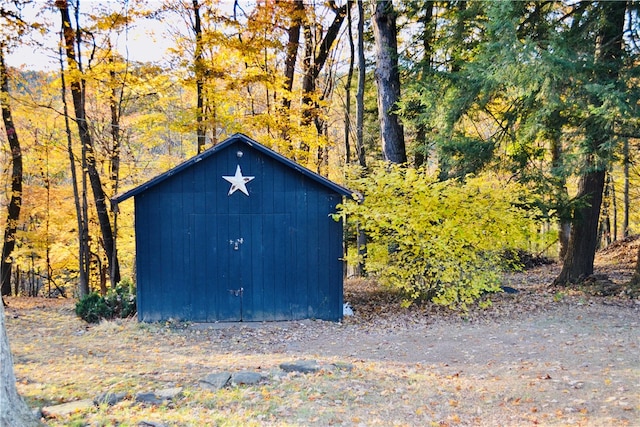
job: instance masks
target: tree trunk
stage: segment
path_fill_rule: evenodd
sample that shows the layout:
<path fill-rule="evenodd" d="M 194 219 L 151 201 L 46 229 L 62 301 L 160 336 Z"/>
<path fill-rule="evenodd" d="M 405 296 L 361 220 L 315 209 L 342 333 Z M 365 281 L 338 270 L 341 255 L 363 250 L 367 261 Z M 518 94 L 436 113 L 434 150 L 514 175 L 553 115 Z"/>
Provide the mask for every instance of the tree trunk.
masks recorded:
<path fill-rule="evenodd" d="M 291 26 L 287 29 L 288 39 L 286 51 L 284 77 L 285 77 L 284 85 L 285 95 L 282 100 L 282 104 L 286 112 L 290 109 L 291 101 L 291 90 L 292 92 L 297 57 L 299 46 L 299 42 L 302 23 L 305 16 L 304 4 L 302 0 L 295 0 L 291 3 L 286 2 L 284 5 L 290 9 Z"/>
<path fill-rule="evenodd" d="M 300 42 L 300 36 L 302 23 L 305 17 L 305 10 L 303 0 L 295 0 L 292 2 L 284 2 L 282 3 L 290 19 L 290 25 L 287 31 L 288 39 L 286 49 L 284 76 L 284 85 L 283 83 L 284 94 L 281 101 L 281 120 L 283 120 L 281 132 L 282 138 L 288 142 L 288 148 L 292 156 L 294 156 L 294 147 L 291 141 L 289 117 L 296 64 Z"/>
<path fill-rule="evenodd" d="M 375 74 L 377 86 L 378 111 L 384 159 L 392 163 L 402 164 L 407 162 L 403 128 L 395 111 L 396 105 L 400 97 L 400 79 L 398 65 L 396 22 L 396 16 L 391 0 L 376 1 L 374 7 L 373 26 L 376 49 L 376 70 Z"/>
<path fill-rule="evenodd" d="M 4 306 L 0 304 L 0 426 L 13 426 L 28 427 L 41 425 L 24 401 L 19 395 L 16 386 L 16 381 L 13 366 L 13 362 L 8 339 L 6 331 Z"/>
<path fill-rule="evenodd" d="M 615 211 L 613 203 L 614 198 L 613 185 L 611 174 L 607 172 L 605 176 L 605 184 L 603 192 L 603 200 L 601 210 L 601 238 L 598 246 L 601 248 L 609 246 L 615 239 Z"/>
<path fill-rule="evenodd" d="M 120 274 L 118 261 L 114 254 L 114 240 L 104 192 L 97 168 L 93 143 L 86 117 L 84 93 L 84 84 L 80 78 L 74 78 L 70 84 L 72 96 L 80 140 L 87 154 L 87 171 L 92 190 L 105 251 L 109 263 L 115 262 L 109 270 L 113 272 L 112 281 L 116 283 L 120 281 Z M 56 5 L 61 13 L 64 41 L 68 64 L 71 70 L 83 72 L 79 69 L 74 47 L 74 31 L 71 24 L 67 0 L 57 0 Z"/>
<path fill-rule="evenodd" d="M 8 208 L 7 219 L 4 234 L 2 254 L 2 258 L 0 262 L 1 290 L 1 295 L 11 295 L 11 286 L 12 254 L 15 247 L 18 221 L 21 207 L 22 193 L 22 160 L 21 149 L 16 129 L 12 119 L 11 109 L 9 105 L 9 94 L 8 75 L 4 60 L 4 47 L 0 45 L 0 101 L 2 112 L 2 116 L 12 157 L 11 192 L 11 196 Z"/>
<path fill-rule="evenodd" d="M 364 41 L 364 25 L 365 19 L 364 12 L 364 8 L 362 0 L 358 0 L 357 4 L 359 13 L 358 30 L 358 83 L 356 95 L 356 152 L 360 166 L 366 168 L 366 161 L 364 143 L 364 114 L 365 110 L 364 103 L 364 99 L 366 76 L 366 67 Z"/>
<path fill-rule="evenodd" d="M 200 7 L 198 0 L 193 0 L 194 24 L 193 29 L 195 36 L 194 74 L 195 74 L 197 98 L 196 117 L 197 149 L 198 154 L 204 151 L 206 143 L 206 130 L 204 108 L 204 95 L 205 73 L 203 57 L 203 49 Z"/>
<path fill-rule="evenodd" d="M 569 240 L 571 232 L 571 221 L 563 220 L 565 219 L 560 219 L 558 223 L 558 233 L 559 233 L 558 237 L 560 246 L 559 251 L 559 259 L 562 260 L 566 257 L 568 245 L 569 245 Z"/>
<path fill-rule="evenodd" d="M 577 197 L 586 203 L 575 209 L 574 219 L 562 271 L 554 281 L 554 285 L 565 285 L 577 282 L 593 273 L 594 261 L 598 240 L 598 224 L 605 182 L 606 162 L 600 159 L 601 155 L 600 151 L 606 150 L 605 145 L 609 143 L 612 136 L 612 131 L 597 121 L 595 117 L 588 117 L 584 127 L 590 151 L 587 155 L 585 168 L 579 182 Z M 595 77 L 601 80 L 614 81 L 618 79 L 620 62 L 622 54 L 622 35 L 624 30 L 626 1 L 604 2 L 599 5 L 602 19 L 599 30 L 595 61 L 603 66 L 601 72 Z"/>
<path fill-rule="evenodd" d="M 66 83 L 64 68 L 63 50 L 64 36 L 60 34 L 59 60 L 60 64 L 61 95 L 65 127 L 65 131 L 67 139 L 67 153 L 69 158 L 74 200 L 78 230 L 78 234 L 79 288 L 79 292 L 81 296 L 88 294 L 90 290 L 88 281 L 90 264 L 89 255 L 88 230 L 88 213 L 86 209 L 87 204 L 86 195 L 86 183 L 84 161 L 83 155 L 82 174 L 82 198 L 78 186 L 78 181 L 69 120 Z"/>
<path fill-rule="evenodd" d="M 364 47 L 364 30 L 365 14 L 362 0 L 358 0 L 357 4 L 359 16 L 358 25 L 358 83 L 356 95 L 356 153 L 359 164 L 364 172 L 367 168 L 364 143 L 364 99 L 366 75 L 366 65 Z M 365 275 L 365 264 L 364 260 L 367 252 L 367 236 L 365 232 L 358 223 L 356 230 L 356 246 L 359 260 L 356 272 L 357 276 L 361 277 Z"/>
<path fill-rule="evenodd" d="M 426 75 L 432 73 L 432 64 L 434 28 L 433 22 L 434 20 L 434 1 L 430 0 L 425 2 L 424 7 L 424 14 L 419 20 L 423 27 L 421 40 L 424 52 L 422 62 L 421 80 L 426 80 Z M 429 142 L 427 138 L 428 130 L 427 124 L 421 120 L 417 125 L 415 140 L 414 159 L 414 167 L 419 168 L 427 161 L 429 150 Z"/>
<path fill-rule="evenodd" d="M 352 4 L 348 3 L 338 8 L 333 2 L 329 2 L 335 15 L 324 36 L 318 45 L 314 44 L 314 39 L 310 22 L 303 25 L 303 31 L 305 42 L 305 55 L 303 59 L 302 100 L 302 126 L 309 126 L 315 123 L 318 135 L 322 135 L 323 129 L 322 124 L 317 120 L 318 116 L 318 105 L 315 99 L 316 84 L 318 77 L 328 58 L 332 47 L 336 40 L 343 22 L 346 16 L 346 8 Z M 307 144 L 302 143 L 300 148 L 306 158 L 303 160 L 309 160 L 308 152 L 310 148 Z"/>
<path fill-rule="evenodd" d="M 598 238 L 599 217 L 605 178 L 605 170 L 586 173 L 580 179 L 578 193 L 580 198 L 585 201 L 587 205 L 576 209 L 562 271 L 554 283 L 563 285 L 577 282 L 592 274 L 594 261 Z"/>
<path fill-rule="evenodd" d="M 351 151 L 350 136 L 352 127 L 351 114 L 351 88 L 354 69 L 355 55 L 355 47 L 353 37 L 351 7 L 353 0 L 348 0 L 347 15 L 348 42 L 349 46 L 349 66 L 347 74 L 347 78 L 345 84 L 345 120 L 344 127 L 345 163 L 349 164 L 351 160 Z"/>
<path fill-rule="evenodd" d="M 630 185 L 629 187 L 630 180 L 629 169 L 630 163 L 629 142 L 628 138 L 625 138 L 623 148 L 624 175 L 623 206 L 623 238 L 629 237 L 629 217 L 630 197 L 629 193 Z"/>
<path fill-rule="evenodd" d="M 120 123 L 122 99 L 122 89 L 118 96 L 117 86 L 116 71 L 110 70 L 111 88 L 110 99 L 111 125 L 112 144 L 111 155 L 111 174 L 110 178 L 111 184 L 111 194 L 114 195 L 118 192 L 119 181 L 120 159 L 121 136 L 120 129 Z M 114 210 L 113 215 L 114 219 L 113 224 L 114 237 L 112 257 L 109 264 L 112 269 L 109 273 L 111 280 L 111 286 L 114 290 L 118 282 L 115 281 L 116 275 L 113 269 L 117 264 L 117 219 L 118 211 Z M 114 65 L 113 57 L 110 57 L 110 62 Z"/>
<path fill-rule="evenodd" d="M 305 43 L 304 48 L 304 54 L 302 62 L 303 71 L 302 86 L 302 125 L 309 126 L 313 121 L 314 114 L 313 113 L 314 105 L 313 97 L 316 86 L 315 72 L 314 55 L 314 46 L 312 29 L 309 23 L 305 22 L 303 29 L 303 34 Z M 303 151 L 308 151 L 309 147 L 303 141 L 302 148 Z"/>

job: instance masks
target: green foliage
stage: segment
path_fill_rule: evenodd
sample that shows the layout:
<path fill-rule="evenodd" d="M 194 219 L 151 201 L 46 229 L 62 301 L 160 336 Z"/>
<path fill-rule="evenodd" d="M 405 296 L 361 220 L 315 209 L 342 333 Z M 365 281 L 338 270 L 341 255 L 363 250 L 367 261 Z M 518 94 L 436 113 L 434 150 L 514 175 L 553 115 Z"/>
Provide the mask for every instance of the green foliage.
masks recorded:
<path fill-rule="evenodd" d="M 414 57 L 419 57 L 426 36 L 431 48 L 421 62 L 407 62 L 407 77 L 399 110 L 407 129 L 421 129 L 422 139 L 430 144 L 423 154 L 432 162 L 438 162 L 442 179 L 480 173 L 491 168 L 508 173 L 536 194 L 532 202 L 548 220 L 565 222 L 573 219 L 573 214 L 585 201 L 574 196 L 573 178 L 590 171 L 608 169 L 621 147 L 615 129 L 632 128 L 637 116 L 638 85 L 634 83 L 639 69 L 629 45 L 614 54 L 615 42 L 602 44 L 602 37 L 612 10 L 624 6 L 623 2 L 452 2 L 438 11 L 438 19 L 425 18 L 423 31 L 417 34 Z M 424 8 L 419 7 L 414 12 L 419 17 Z M 571 20 L 557 18 L 566 15 L 573 15 Z M 616 40 L 623 39 L 621 30 Z"/>
<path fill-rule="evenodd" d="M 104 299 L 98 292 L 93 292 L 83 297 L 77 302 L 75 310 L 77 315 L 88 323 L 96 323 L 105 318 L 111 318 L 111 312 Z"/>
<path fill-rule="evenodd" d="M 528 212 L 517 207 L 518 198 L 525 191 L 515 183 L 502 183 L 468 176 L 464 183 L 456 180 L 439 182 L 423 169 L 413 169 L 395 165 L 379 164 L 369 175 L 349 184 L 364 195 L 364 202 L 349 201 L 340 207 L 350 223 L 358 223 L 366 232 L 369 240 L 365 264 L 368 273 L 377 276 L 383 284 L 404 293 L 406 306 L 417 300 L 429 300 L 448 307 L 464 309 L 484 293 L 499 291 L 501 271 L 509 266 L 503 255 L 506 249 L 527 249 L 536 237 L 535 224 Z"/>
<path fill-rule="evenodd" d="M 137 313 L 136 296 L 136 290 L 134 284 L 130 278 L 123 278 L 117 285 L 115 289 L 109 290 L 105 298 L 106 304 L 113 308 L 113 317 L 126 318 L 131 317 Z"/>
<path fill-rule="evenodd" d="M 76 305 L 76 314 L 89 323 L 96 323 L 103 319 L 125 318 L 132 317 L 137 312 L 135 287 L 131 279 L 126 278 L 117 284 L 115 288 L 109 290 L 104 297 L 97 292 L 93 292 L 80 299 Z"/>
<path fill-rule="evenodd" d="M 440 179 L 459 178 L 463 178 L 469 174 L 474 174 L 479 172 L 494 158 L 495 141 L 476 138 L 472 138 L 459 135 L 448 139 L 440 144 L 439 148 L 440 168 Z"/>

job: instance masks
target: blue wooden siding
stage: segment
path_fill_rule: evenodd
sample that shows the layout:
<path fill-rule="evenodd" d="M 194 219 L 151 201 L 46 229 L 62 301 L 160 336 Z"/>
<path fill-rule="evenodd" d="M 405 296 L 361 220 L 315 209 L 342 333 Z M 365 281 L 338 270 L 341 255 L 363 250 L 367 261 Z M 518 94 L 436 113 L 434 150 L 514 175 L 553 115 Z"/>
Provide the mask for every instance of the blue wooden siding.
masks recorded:
<path fill-rule="evenodd" d="M 343 197 L 333 189 L 239 139 L 214 155 L 205 158 L 135 195 L 138 303 L 140 321 L 156 321 L 169 319 L 200 321 L 239 321 L 287 320 L 307 318 L 338 320 L 342 317 L 342 224 L 330 218 Z M 239 164 L 243 175 L 256 177 L 246 184 L 250 196 L 237 192 L 228 196 L 230 184 L 221 177 L 233 175 Z"/>

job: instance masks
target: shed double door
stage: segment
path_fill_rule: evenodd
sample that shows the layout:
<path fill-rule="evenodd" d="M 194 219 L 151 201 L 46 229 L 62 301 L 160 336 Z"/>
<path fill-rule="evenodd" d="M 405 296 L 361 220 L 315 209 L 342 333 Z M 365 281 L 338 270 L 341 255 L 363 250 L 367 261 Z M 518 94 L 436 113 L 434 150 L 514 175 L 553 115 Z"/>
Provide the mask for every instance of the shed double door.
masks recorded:
<path fill-rule="evenodd" d="M 287 255 L 292 250 L 287 214 L 204 214 L 193 215 L 190 233 L 191 250 L 195 255 L 195 264 L 193 268 L 193 284 L 191 302 L 192 318 L 197 321 L 250 321 L 283 320 L 287 318 L 288 296 L 285 290 L 286 283 L 284 265 Z"/>

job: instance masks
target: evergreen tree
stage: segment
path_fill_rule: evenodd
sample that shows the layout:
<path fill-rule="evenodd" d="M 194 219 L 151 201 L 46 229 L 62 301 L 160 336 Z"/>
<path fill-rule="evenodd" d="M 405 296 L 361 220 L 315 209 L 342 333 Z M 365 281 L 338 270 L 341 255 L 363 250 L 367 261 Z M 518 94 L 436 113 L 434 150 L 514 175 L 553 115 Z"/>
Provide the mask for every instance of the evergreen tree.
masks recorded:
<path fill-rule="evenodd" d="M 588 96 L 586 100 L 587 112 L 582 123 L 584 134 L 582 139 L 583 163 L 580 175 L 577 197 L 582 202 L 574 211 L 572 228 L 562 270 L 554 283 L 562 285 L 578 281 L 592 274 L 597 246 L 599 217 L 605 183 L 605 174 L 611 158 L 612 148 L 615 144 L 614 123 L 608 110 L 611 100 L 609 91 L 618 89 L 621 85 L 619 78 L 624 56 L 623 39 L 627 1 L 593 2 L 582 2 L 576 7 L 585 9 L 584 18 L 585 22 L 576 23 L 581 32 L 590 31 L 593 35 L 592 55 L 593 66 L 589 81 Z"/>

